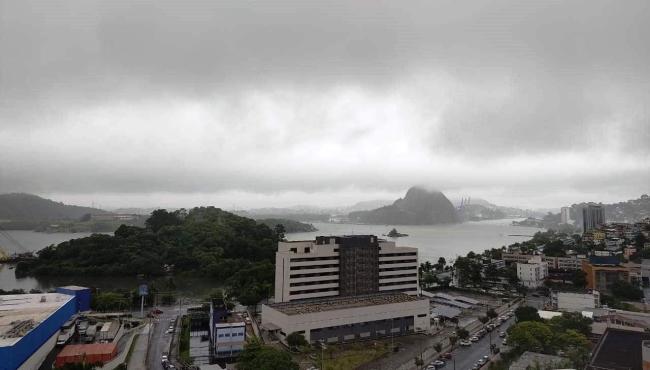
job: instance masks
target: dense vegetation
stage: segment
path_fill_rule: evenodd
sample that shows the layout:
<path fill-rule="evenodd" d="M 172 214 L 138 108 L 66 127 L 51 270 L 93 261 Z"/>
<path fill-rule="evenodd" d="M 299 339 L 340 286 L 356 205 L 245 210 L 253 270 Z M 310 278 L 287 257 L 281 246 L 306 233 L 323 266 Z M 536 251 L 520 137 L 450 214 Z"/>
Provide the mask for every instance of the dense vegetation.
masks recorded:
<path fill-rule="evenodd" d="M 101 275 L 105 276 L 132 275 L 158 276 L 172 271 L 222 279 L 230 285 L 234 291 L 249 295 L 247 302 L 256 301 L 271 293 L 274 274 L 274 256 L 279 237 L 274 230 L 251 219 L 238 216 L 213 207 L 169 212 L 157 209 L 146 222 L 146 227 L 122 226 L 116 230 L 113 236 L 96 234 L 89 237 L 67 241 L 56 246 L 49 246 L 40 251 L 36 260 L 19 263 L 16 269 L 17 276 L 38 275 Z"/>
<path fill-rule="evenodd" d="M 284 229 L 286 233 L 309 232 L 313 232 L 318 230 L 311 224 L 304 223 L 292 220 L 280 218 L 267 218 L 265 219 L 257 219 L 257 222 L 267 225 L 270 228 L 274 228 L 278 225 L 283 225 Z"/>
<path fill-rule="evenodd" d="M 287 352 L 268 346 L 261 345 L 258 340 L 252 340 L 246 345 L 244 350 L 240 355 L 237 364 L 237 370 L 256 370 L 260 369 L 269 370 L 298 370 L 299 366 L 295 363 Z"/>

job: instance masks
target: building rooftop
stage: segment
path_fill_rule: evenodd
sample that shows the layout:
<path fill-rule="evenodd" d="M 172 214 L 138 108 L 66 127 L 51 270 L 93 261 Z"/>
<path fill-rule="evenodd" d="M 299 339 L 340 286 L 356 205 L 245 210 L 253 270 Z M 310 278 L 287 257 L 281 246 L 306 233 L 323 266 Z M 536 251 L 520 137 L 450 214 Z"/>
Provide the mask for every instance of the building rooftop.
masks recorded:
<path fill-rule="evenodd" d="M 236 327 L 241 327 L 246 325 L 245 322 L 241 321 L 237 322 L 221 323 L 216 323 L 213 325 L 217 328 Z"/>
<path fill-rule="evenodd" d="M 90 288 L 78 286 L 72 285 L 68 285 L 70 286 L 64 286 L 59 288 L 70 290 L 77 291 L 89 290 L 88 289 Z"/>
<path fill-rule="evenodd" d="M 608 266 L 616 266 L 620 265 L 620 261 L 618 257 L 619 256 L 591 256 L 589 259 L 589 263 L 593 265 Z"/>
<path fill-rule="evenodd" d="M 0 346 L 11 346 L 36 327 L 69 301 L 75 299 L 74 296 L 70 295 L 55 293 L 46 293 L 42 294 L 29 294 L 7 295 L 0 296 Z"/>
<path fill-rule="evenodd" d="M 569 361 L 565 358 L 557 356 L 527 351 L 521 355 L 519 359 L 512 364 L 509 368 L 509 370 L 525 370 L 533 368 L 534 369 L 546 369 L 548 368 L 553 369 L 560 368 Z"/>
<path fill-rule="evenodd" d="M 608 328 L 600 339 L 594 350 L 588 368 L 615 369 L 642 369 L 642 340 L 650 340 L 650 333 Z"/>
<path fill-rule="evenodd" d="M 373 294 L 345 297 L 337 297 L 297 301 L 271 304 L 268 306 L 287 315 L 294 315 L 314 313 L 326 311 L 363 307 L 387 304 L 394 304 L 422 300 L 420 298 L 402 293 L 377 293 Z"/>
<path fill-rule="evenodd" d="M 110 354 L 114 352 L 116 348 L 117 344 L 115 343 L 95 343 L 91 344 L 78 344 L 66 345 L 56 357 L 66 357 L 83 355 L 83 354 L 87 355 Z"/>

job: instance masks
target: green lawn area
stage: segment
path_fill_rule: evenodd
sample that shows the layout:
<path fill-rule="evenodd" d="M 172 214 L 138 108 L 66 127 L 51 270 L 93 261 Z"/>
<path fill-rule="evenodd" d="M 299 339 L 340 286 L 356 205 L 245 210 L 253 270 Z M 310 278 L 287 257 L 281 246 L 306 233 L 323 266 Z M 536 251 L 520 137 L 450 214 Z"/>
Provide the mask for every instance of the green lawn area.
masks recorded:
<path fill-rule="evenodd" d="M 324 370 L 348 370 L 353 369 L 362 364 L 366 363 L 384 355 L 388 352 L 388 348 L 386 345 L 379 343 L 377 345 L 373 345 L 370 343 L 360 343 L 356 344 L 341 346 L 330 346 L 331 349 L 325 352 Z M 320 352 L 315 350 L 319 360 L 320 358 Z M 331 352 L 333 358 L 327 353 Z"/>

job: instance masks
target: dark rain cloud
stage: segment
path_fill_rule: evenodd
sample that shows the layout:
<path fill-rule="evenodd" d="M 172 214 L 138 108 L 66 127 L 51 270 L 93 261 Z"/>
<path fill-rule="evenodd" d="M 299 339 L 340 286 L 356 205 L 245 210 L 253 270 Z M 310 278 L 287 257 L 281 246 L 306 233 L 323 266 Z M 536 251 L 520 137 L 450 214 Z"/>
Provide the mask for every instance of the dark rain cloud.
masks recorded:
<path fill-rule="evenodd" d="M 623 196 L 643 192 L 649 182 L 650 102 L 650 4 L 646 1 L 538 1 L 493 1 L 470 4 L 453 1 L 366 2 L 256 1 L 0 1 L 0 137 L 3 141 L 0 191 L 115 192 L 205 192 L 235 189 L 257 192 L 296 190 L 325 191 L 350 187 L 397 190 L 411 183 L 434 182 L 436 187 L 453 189 L 507 186 L 531 187 L 517 176 L 526 174 L 537 190 L 560 182 L 575 189 L 586 186 L 605 194 L 613 176 L 624 176 L 629 184 Z M 595 178 L 581 168 L 589 165 L 602 167 Z M 384 170 L 397 175 L 372 178 Z M 170 134 L 184 143 L 169 141 Z M 568 171 L 556 168 L 564 162 Z"/>

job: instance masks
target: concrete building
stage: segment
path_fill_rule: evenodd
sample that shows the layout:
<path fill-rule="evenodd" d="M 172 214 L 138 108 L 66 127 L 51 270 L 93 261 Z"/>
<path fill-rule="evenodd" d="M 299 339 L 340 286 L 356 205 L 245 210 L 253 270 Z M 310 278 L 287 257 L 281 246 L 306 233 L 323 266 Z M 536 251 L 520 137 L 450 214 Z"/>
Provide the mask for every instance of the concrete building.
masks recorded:
<path fill-rule="evenodd" d="M 77 312 L 77 302 L 75 296 L 66 294 L 54 293 L 45 293 L 43 294 L 31 294 L 9 295 L 0 296 L 0 370 L 30 370 L 39 368 L 49 353 L 55 346 L 61 326 Z"/>
<path fill-rule="evenodd" d="M 561 223 L 566 224 L 572 223 L 571 222 L 570 211 L 570 207 L 561 207 Z"/>
<path fill-rule="evenodd" d="M 383 292 L 401 292 L 417 294 L 418 286 L 418 249 L 408 247 L 397 247 L 394 242 L 379 239 L 373 235 L 354 235 L 350 236 L 320 236 L 311 241 L 280 242 L 276 256 L 275 299 L 276 303 L 307 299 L 342 296 L 350 296 Z"/>
<path fill-rule="evenodd" d="M 89 311 L 91 302 L 91 293 L 90 288 L 71 285 L 71 286 L 60 287 L 56 288 L 56 292 L 63 294 L 72 295 L 76 297 L 77 307 L 77 311 Z"/>
<path fill-rule="evenodd" d="M 582 268 L 586 275 L 587 285 L 587 289 L 597 290 L 600 292 L 611 292 L 612 285 L 617 281 L 623 280 L 630 283 L 631 279 L 630 268 L 621 264 L 617 256 L 591 256 L 589 260 L 583 261 Z"/>
<path fill-rule="evenodd" d="M 237 322 L 233 323 L 218 323 L 214 325 L 214 334 L 215 358 L 231 358 L 237 356 L 244 348 L 246 341 L 246 324 L 243 322 Z"/>
<path fill-rule="evenodd" d="M 583 233 L 597 228 L 605 224 L 605 219 L 604 210 L 603 206 L 594 204 L 590 204 L 582 208 L 583 222 Z"/>
<path fill-rule="evenodd" d="M 548 274 L 548 267 L 547 263 L 543 261 L 541 256 L 535 256 L 525 263 L 517 263 L 517 275 L 522 285 L 528 288 L 536 288 L 542 286 L 546 277 Z"/>
<path fill-rule="evenodd" d="M 546 262 L 549 269 L 574 270 L 580 270 L 582 266 L 582 262 L 585 258 L 577 256 L 555 257 L 545 256 L 541 253 L 540 255 L 545 263 Z M 539 255 L 515 253 L 502 253 L 502 259 L 508 263 L 527 263 L 532 258 L 533 258 Z"/>
<path fill-rule="evenodd" d="M 312 343 L 322 341 L 330 343 L 407 334 L 417 332 L 429 332 L 430 328 L 429 312 L 430 308 L 429 300 L 402 293 L 374 293 L 374 294 L 316 299 L 302 302 L 298 301 L 263 305 L 262 310 L 262 327 L 276 334 L 283 342 L 288 334 L 295 332 L 303 334 L 306 340 Z"/>
<path fill-rule="evenodd" d="M 551 301 L 554 308 L 560 311 L 573 312 L 580 312 L 590 307 L 591 309 L 600 307 L 600 295 L 598 291 L 593 291 L 589 293 L 554 292 L 551 294 Z"/>
<path fill-rule="evenodd" d="M 647 346 L 650 340 L 650 333 L 644 332 L 608 328 L 602 336 L 592 352 L 592 356 L 586 369 L 591 370 L 596 370 L 645 369 L 650 365 L 650 351 Z"/>

